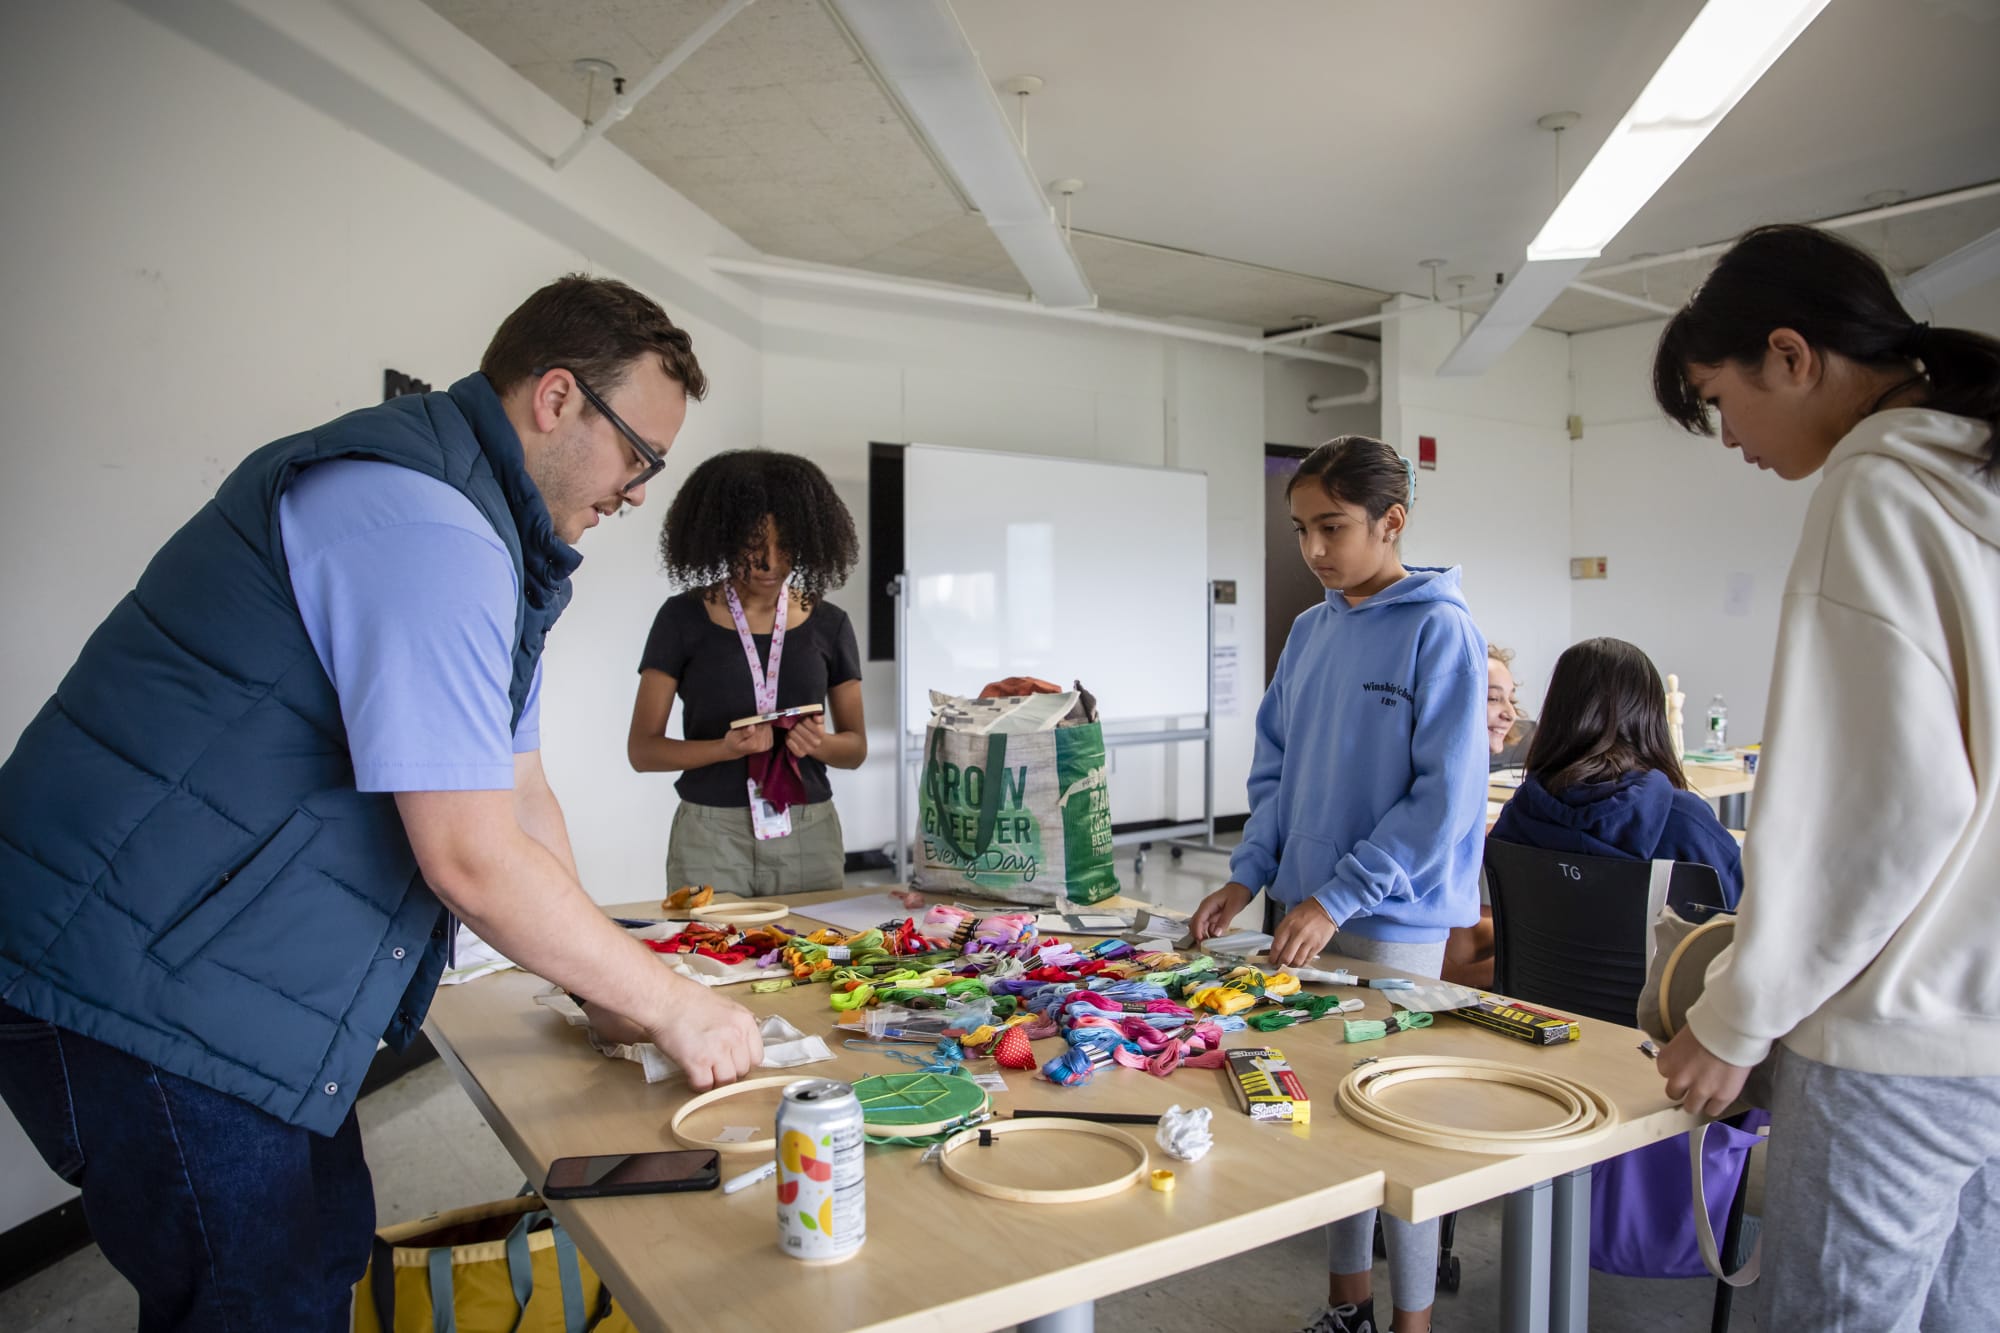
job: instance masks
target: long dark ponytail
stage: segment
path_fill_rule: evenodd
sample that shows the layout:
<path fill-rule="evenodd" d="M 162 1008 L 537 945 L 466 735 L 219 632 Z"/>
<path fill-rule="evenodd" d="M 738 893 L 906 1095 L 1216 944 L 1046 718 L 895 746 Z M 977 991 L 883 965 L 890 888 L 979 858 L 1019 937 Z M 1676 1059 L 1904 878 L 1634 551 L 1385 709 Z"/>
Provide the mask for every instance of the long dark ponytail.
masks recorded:
<path fill-rule="evenodd" d="M 1771 331 L 1792 328 L 1812 346 L 1875 369 L 1908 371 L 1909 380 L 1892 388 L 1884 400 L 1913 385 L 1924 386 L 1924 406 L 1985 422 L 1991 430 L 1984 470 L 1990 475 L 2000 468 L 2000 341 L 1972 330 L 1932 327 L 1909 317 L 1883 267 L 1869 254 L 1827 232 L 1803 225 L 1772 225 L 1749 231 L 1725 254 L 1685 307 L 1672 317 L 1662 335 L 1654 360 L 1654 395 L 1666 415 L 1693 433 L 1713 434 L 1709 410 L 1690 379 L 1689 368 L 1732 362 L 1753 368 L 1762 364 Z"/>

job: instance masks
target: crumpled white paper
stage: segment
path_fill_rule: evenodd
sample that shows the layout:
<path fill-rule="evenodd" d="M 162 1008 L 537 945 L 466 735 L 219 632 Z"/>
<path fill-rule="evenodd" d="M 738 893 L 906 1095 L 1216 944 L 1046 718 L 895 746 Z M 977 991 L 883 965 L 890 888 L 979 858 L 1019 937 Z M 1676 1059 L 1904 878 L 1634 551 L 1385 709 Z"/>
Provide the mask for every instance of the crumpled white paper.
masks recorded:
<path fill-rule="evenodd" d="M 1190 1162 L 1197 1161 L 1209 1151 L 1213 1143 L 1211 1125 L 1212 1111 L 1205 1107 L 1186 1110 L 1175 1104 L 1162 1114 L 1156 1133 L 1156 1142 L 1171 1158 Z"/>
<path fill-rule="evenodd" d="M 759 1029 L 764 1041 L 764 1056 L 758 1067 L 780 1069 L 834 1059 L 834 1055 L 822 1037 L 806 1034 L 778 1015 L 759 1018 Z M 648 1084 L 664 1081 L 681 1073 L 680 1067 L 653 1043 L 614 1044 L 601 1041 L 592 1033 L 591 1044 L 608 1057 L 629 1060 L 641 1065 Z M 561 988 L 551 987 L 535 997 L 536 1002 L 557 1011 L 570 1026 L 589 1028 L 588 1014 Z"/>

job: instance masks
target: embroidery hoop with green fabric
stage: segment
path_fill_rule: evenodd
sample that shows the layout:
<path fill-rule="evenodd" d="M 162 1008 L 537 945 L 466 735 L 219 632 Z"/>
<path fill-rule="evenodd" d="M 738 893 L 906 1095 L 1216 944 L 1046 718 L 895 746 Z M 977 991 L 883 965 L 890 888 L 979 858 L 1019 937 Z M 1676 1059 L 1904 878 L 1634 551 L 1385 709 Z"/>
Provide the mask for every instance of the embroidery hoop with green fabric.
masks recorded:
<path fill-rule="evenodd" d="M 986 1115 L 991 1103 L 986 1090 L 964 1075 L 919 1071 L 865 1076 L 853 1081 L 852 1085 L 863 1112 L 864 1131 L 871 1140 L 898 1143 L 919 1143 L 962 1127 Z"/>

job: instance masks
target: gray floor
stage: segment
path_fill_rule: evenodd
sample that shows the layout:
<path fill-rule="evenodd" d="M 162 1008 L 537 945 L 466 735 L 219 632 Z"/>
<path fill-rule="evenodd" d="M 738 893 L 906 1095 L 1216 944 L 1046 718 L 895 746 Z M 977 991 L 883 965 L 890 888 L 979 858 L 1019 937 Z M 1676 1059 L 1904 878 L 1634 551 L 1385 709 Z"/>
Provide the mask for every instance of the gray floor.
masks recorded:
<path fill-rule="evenodd" d="M 523 1176 L 440 1063 L 433 1063 L 362 1100 L 360 1114 L 382 1222 L 402 1221 L 428 1212 L 513 1195 Z M 1316 1316 L 1325 1296 L 1323 1243 L 1317 1231 L 1236 1256 L 1100 1302 L 1096 1324 L 1102 1333 L 1152 1333 L 1156 1330 L 1293 1330 Z M 0 1328 L 13 1333 L 49 1333 L 54 1330 L 130 1330 L 136 1327 L 136 1299 L 93 1246 L 9 1290 L 0 1291 Z M 1649 1281 L 1596 1276 L 1591 1284 L 1592 1333 L 1693 1332 L 1708 1328 L 1714 1284 L 1701 1281 Z M 1461 1214 L 1455 1250 L 1462 1262 L 1462 1289 L 1440 1296 L 1434 1320 L 1441 1333 L 1477 1333 L 1497 1327 L 1500 1236 L 1498 1203 Z M 1139 876 L 1126 875 L 1126 891 L 1166 907 L 1189 909 L 1225 877 L 1221 859 L 1192 853 L 1179 863 L 1156 853 Z M 1753 1294 L 1744 1295 L 1732 1324 L 1735 1330 L 1756 1329 Z M 1378 1290 L 1386 1290 L 1387 1270 L 1378 1264 Z"/>

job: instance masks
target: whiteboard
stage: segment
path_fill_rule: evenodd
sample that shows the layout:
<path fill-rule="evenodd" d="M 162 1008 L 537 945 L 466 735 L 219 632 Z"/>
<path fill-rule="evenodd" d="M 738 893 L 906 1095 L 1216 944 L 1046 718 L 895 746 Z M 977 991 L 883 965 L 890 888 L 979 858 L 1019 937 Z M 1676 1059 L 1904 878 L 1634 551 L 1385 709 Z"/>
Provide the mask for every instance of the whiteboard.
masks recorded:
<path fill-rule="evenodd" d="M 1078 679 L 1096 695 L 1105 721 L 1138 721 L 1202 715 L 1207 711 L 1208 641 L 1207 477 L 1203 473 L 1021 454 L 911 444 L 904 450 L 904 568 L 911 575 L 903 679 L 911 726 L 920 730 L 929 716 L 929 690 L 975 695 L 989 680 L 1031 674 L 1067 688 Z"/>

